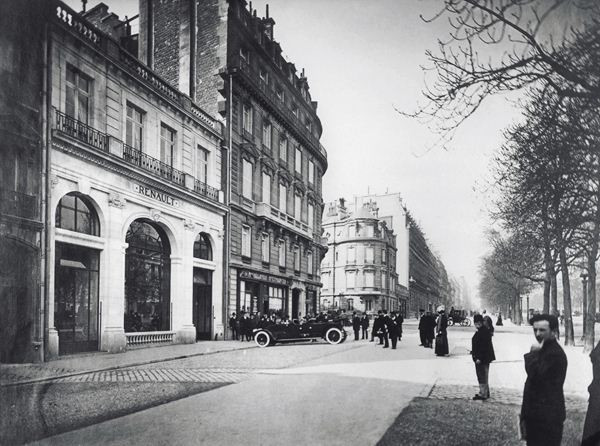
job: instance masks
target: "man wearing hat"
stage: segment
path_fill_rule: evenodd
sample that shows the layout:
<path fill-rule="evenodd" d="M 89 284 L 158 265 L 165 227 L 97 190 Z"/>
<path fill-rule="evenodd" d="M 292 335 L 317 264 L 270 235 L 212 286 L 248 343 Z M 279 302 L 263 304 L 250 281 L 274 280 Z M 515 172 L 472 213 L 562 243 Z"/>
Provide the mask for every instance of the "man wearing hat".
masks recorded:
<path fill-rule="evenodd" d="M 490 398 L 488 380 L 490 363 L 495 360 L 495 356 L 492 341 L 492 335 L 490 331 L 484 324 L 484 319 L 482 315 L 476 314 L 473 318 L 476 331 L 472 338 L 472 343 L 471 354 L 474 362 L 480 390 L 473 398 L 475 400 L 485 400 Z"/>

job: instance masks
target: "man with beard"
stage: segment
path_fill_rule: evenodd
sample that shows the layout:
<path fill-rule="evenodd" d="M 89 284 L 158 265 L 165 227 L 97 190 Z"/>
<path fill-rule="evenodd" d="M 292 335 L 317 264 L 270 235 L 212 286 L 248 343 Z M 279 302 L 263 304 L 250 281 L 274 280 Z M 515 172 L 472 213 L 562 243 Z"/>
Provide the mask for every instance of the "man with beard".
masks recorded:
<path fill-rule="evenodd" d="M 537 342 L 532 345 L 530 352 L 524 355 L 527 378 L 524 387 L 520 426 L 522 438 L 526 439 L 528 445 L 560 446 L 563 432 L 563 425 L 566 415 L 563 387 L 567 369 L 567 357 L 555 338 L 558 331 L 558 319 L 554 316 L 547 314 L 539 314 L 533 316 L 530 321 Z"/>

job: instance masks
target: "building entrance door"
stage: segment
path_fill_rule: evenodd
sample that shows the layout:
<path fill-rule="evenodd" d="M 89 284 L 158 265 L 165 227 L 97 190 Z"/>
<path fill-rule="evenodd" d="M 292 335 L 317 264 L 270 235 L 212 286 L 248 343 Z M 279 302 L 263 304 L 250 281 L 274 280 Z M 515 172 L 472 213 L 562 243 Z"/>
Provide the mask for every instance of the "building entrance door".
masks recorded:
<path fill-rule="evenodd" d="M 299 289 L 294 289 L 292 290 L 291 311 L 291 318 L 294 319 L 298 319 L 300 291 Z"/>
<path fill-rule="evenodd" d="M 97 250 L 61 243 L 56 243 L 55 285 L 55 324 L 59 337 L 59 354 L 66 354 L 87 351 L 93 351 L 98 349 L 98 284 L 99 254 Z"/>
<path fill-rule="evenodd" d="M 196 328 L 196 340 L 210 340 L 211 338 L 213 313 L 212 308 L 212 271 L 199 268 L 194 268 L 193 282 L 193 322 Z"/>

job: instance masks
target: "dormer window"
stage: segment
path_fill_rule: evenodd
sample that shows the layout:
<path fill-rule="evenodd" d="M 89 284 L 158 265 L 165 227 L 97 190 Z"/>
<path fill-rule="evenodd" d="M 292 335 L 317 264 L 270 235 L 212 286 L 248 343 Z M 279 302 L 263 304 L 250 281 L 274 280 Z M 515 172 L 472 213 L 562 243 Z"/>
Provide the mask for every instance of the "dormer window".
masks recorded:
<path fill-rule="evenodd" d="M 299 112 L 297 105 L 293 104 L 292 105 L 292 112 L 295 117 L 298 118 Z"/>
<path fill-rule="evenodd" d="M 280 87 L 278 87 L 276 91 L 276 94 L 279 101 L 283 103 L 285 102 L 285 94 L 284 90 Z"/>

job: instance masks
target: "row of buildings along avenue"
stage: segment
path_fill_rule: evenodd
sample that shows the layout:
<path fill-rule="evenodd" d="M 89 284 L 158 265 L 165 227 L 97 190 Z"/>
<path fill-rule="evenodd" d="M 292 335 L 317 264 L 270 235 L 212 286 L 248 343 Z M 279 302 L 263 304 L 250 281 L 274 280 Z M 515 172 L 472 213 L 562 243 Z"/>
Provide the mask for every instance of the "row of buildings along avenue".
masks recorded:
<path fill-rule="evenodd" d="M 320 309 L 373 312 L 384 310 L 400 312 L 404 317 L 416 317 L 424 311 L 433 311 L 440 303 L 451 304 L 459 301 L 460 285 L 448 276 L 444 265 L 432 251 L 422 230 L 406 208 L 399 193 L 356 195 L 351 203 L 341 199 L 326 205 L 322 226 L 328 249 L 321 266 L 322 289 L 320 296 Z"/>
<path fill-rule="evenodd" d="M 322 128 L 304 71 L 282 56 L 268 8 L 263 18 L 244 0 L 139 0 L 139 14 L 122 20 L 103 3 L 78 13 L 60 0 L 5 0 L 0 3 L 0 304 L 0 362 L 38 361 L 81 351 L 119 352 L 137 346 L 167 342 L 190 343 L 202 339 L 226 339 L 229 315 L 233 312 L 273 313 L 297 318 L 330 309 L 395 309 L 411 315 L 448 295 L 439 272 L 445 273 L 397 195 L 357 197 L 349 210 L 341 203 L 328 207 L 323 238 L 322 178 L 328 167 L 327 154 L 320 142 Z"/>
<path fill-rule="evenodd" d="M 327 247 L 321 243 L 322 178 L 327 168 L 327 154 L 319 141 L 322 129 L 305 75 L 284 57 L 274 35 L 274 20 L 267 15 L 261 19 L 245 0 L 189 1 L 139 0 L 139 15 L 122 21 L 102 3 L 78 13 L 59 0 L 9 1 L 0 3 L 0 146 L 2 163 L 0 190 L 0 362 L 36 361 L 80 351 L 121 351 L 133 346 L 163 342 L 194 342 L 199 339 L 223 339 L 227 334 L 228 313 L 244 311 L 285 314 L 298 317 L 317 311 L 320 261 Z"/>

